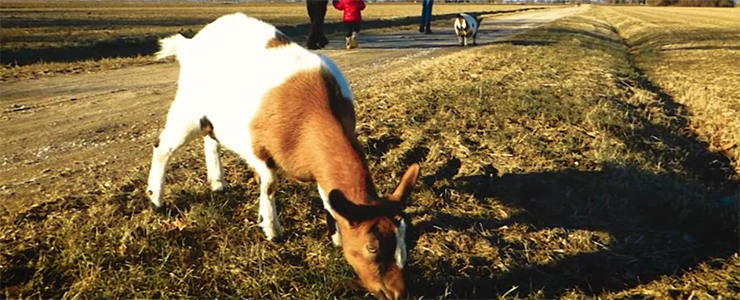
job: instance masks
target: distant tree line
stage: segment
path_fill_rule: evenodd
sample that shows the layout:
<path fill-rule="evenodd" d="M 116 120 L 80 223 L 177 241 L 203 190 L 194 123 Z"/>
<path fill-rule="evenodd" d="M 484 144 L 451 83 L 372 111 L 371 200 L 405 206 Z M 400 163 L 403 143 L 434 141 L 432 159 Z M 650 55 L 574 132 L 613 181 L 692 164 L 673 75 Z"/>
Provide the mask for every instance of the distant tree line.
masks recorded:
<path fill-rule="evenodd" d="M 586 4 L 590 3 L 603 4 L 636 5 L 667 6 L 687 6 L 710 7 L 734 7 L 736 2 L 740 2 L 740 0 L 650 0 L 439 0 L 437 1 L 448 3 L 485 3 L 508 4 L 570 4 L 579 3 Z M 188 0 L 193 1 L 232 2 L 271 2 L 276 0 Z M 417 2 L 420 0 L 364 0 L 367 2 Z M 278 0 L 276 1 L 293 2 L 313 1 L 311 0 Z M 176 0 L 157 0 L 160 1 L 178 1 Z"/>
<path fill-rule="evenodd" d="M 636 4 L 656 6 L 685 6 L 708 7 L 734 7 L 736 1 L 730 0 L 602 0 L 601 3 L 616 4 Z"/>
<path fill-rule="evenodd" d="M 687 6 L 710 7 L 734 7 L 734 0 L 648 0 L 648 5 L 663 6 Z"/>

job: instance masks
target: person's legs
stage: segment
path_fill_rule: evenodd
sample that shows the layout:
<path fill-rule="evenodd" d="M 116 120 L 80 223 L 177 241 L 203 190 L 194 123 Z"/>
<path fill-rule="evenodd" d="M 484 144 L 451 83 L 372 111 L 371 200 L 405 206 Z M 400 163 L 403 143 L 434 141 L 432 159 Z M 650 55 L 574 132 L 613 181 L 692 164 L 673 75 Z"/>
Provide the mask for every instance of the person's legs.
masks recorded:
<path fill-rule="evenodd" d="M 345 42 L 346 40 L 345 46 L 346 44 L 346 49 L 351 49 L 351 45 L 350 40 L 352 36 L 353 30 L 353 24 L 350 22 L 344 22 L 344 24 L 347 34 L 346 32 Z"/>
<path fill-rule="evenodd" d="M 352 33 L 350 39 L 350 44 L 351 48 L 355 48 L 358 46 L 357 43 L 357 39 L 359 34 L 361 22 L 353 22 L 352 25 Z"/>
<path fill-rule="evenodd" d="M 419 33 L 420 32 L 424 32 L 427 28 L 428 24 L 427 19 L 427 17 L 430 13 L 431 12 L 429 4 L 431 0 L 422 0 L 421 25 L 420 23 Z"/>
<path fill-rule="evenodd" d="M 325 23 L 325 17 L 327 10 L 327 1 L 315 1 L 319 11 L 315 17 L 317 25 L 318 23 L 321 26 L 316 26 L 317 34 L 316 34 L 318 45 L 323 49 L 329 42 L 323 31 L 324 21 Z"/>
<path fill-rule="evenodd" d="M 425 12 L 426 12 L 426 16 L 423 18 L 425 21 L 425 33 L 431 33 L 431 28 L 432 12 L 434 0 L 423 0 L 424 4 L 427 8 Z"/>
<path fill-rule="evenodd" d="M 323 47 L 328 44 L 328 40 L 324 34 L 323 31 L 324 20 L 327 9 L 328 0 L 311 0 L 307 2 L 307 9 L 311 22 L 311 31 L 307 43 L 307 47 L 310 49 L 318 49 Z"/>

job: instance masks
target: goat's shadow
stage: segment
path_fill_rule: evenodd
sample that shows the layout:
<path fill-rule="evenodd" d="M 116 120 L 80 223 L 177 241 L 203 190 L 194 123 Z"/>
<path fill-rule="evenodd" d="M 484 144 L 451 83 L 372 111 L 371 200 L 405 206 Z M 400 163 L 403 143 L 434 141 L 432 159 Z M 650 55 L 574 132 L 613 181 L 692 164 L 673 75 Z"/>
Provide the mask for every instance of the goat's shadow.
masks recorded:
<path fill-rule="evenodd" d="M 431 220 L 415 223 L 410 233 L 409 248 L 413 250 L 420 235 L 451 230 L 463 232 L 470 229 L 493 232 L 512 224 L 525 224 L 530 232 L 559 228 L 572 232 L 580 230 L 608 232 L 612 240 L 600 251 L 557 256 L 555 263 L 543 265 L 529 264 L 523 259 L 514 263 L 515 267 L 503 272 L 484 271 L 448 279 L 414 277 L 410 285 L 416 296 L 435 297 L 445 293 L 462 298 L 496 298 L 515 286 L 521 295 L 543 292 L 546 298 L 556 298 L 573 287 L 594 297 L 603 291 L 619 291 L 655 280 L 664 275 L 678 275 L 698 264 L 714 258 L 729 257 L 738 243 L 734 213 L 726 211 L 729 206 L 737 210 L 736 203 L 725 203 L 711 197 L 719 195 L 695 183 L 678 181 L 670 176 L 650 174 L 633 169 L 616 166 L 606 166 L 600 171 L 572 171 L 498 175 L 492 165 L 482 166 L 486 174 L 453 178 L 460 166 L 460 161 L 454 158 L 436 174 L 423 178 L 422 182 L 427 186 L 440 178 L 452 179 L 446 188 L 473 195 L 482 204 L 494 204 L 518 208 L 523 213 L 499 220 L 438 212 L 424 208 L 415 215 L 432 215 Z M 444 268 L 446 274 L 454 274 L 463 267 L 489 271 L 499 260 L 495 257 L 477 257 L 464 266 L 441 259 L 431 264 Z M 497 233 L 486 238 L 493 248 L 526 251 L 521 244 L 504 241 Z M 698 196 L 695 203 L 685 203 L 674 207 L 666 206 L 677 194 L 691 193 Z M 411 265 L 410 273 L 420 272 L 419 267 Z M 653 188 L 670 186 L 681 187 L 670 190 Z M 620 183 L 613 183 L 618 175 Z M 717 203 L 702 203 L 709 200 Z"/>
<path fill-rule="evenodd" d="M 426 297 L 445 295 L 462 298 L 496 298 L 515 288 L 512 293 L 527 296 L 537 295 L 544 298 L 556 298 L 571 290 L 577 290 L 590 296 L 625 290 L 667 276 L 676 277 L 701 264 L 711 265 L 736 253 L 738 244 L 738 176 L 729 158 L 723 153 L 713 151 L 691 130 L 686 116 L 688 109 L 648 79 L 644 71 L 630 61 L 633 74 L 617 74 L 623 78 L 634 78 L 632 82 L 620 82 L 652 93 L 658 97 L 652 105 L 627 103 L 619 99 L 609 99 L 615 107 L 630 123 L 639 125 L 626 131 L 617 127 L 605 128 L 604 134 L 620 139 L 631 151 L 650 154 L 656 164 L 672 164 L 679 169 L 674 172 L 654 173 L 628 163 L 572 166 L 568 169 L 541 172 L 500 174 L 495 165 L 469 166 L 463 169 L 485 170 L 480 175 L 459 176 L 463 161 L 451 156 L 432 174 L 422 177 L 420 186 L 443 198 L 439 207 L 429 206 L 416 210 L 414 217 L 423 217 L 409 233 L 409 247 L 416 257 L 424 257 L 415 246 L 420 236 L 442 231 L 487 232 L 477 237 L 487 240 L 491 247 L 508 255 L 505 265 L 499 257 L 470 257 L 469 261 L 460 263 L 440 258 L 417 258 L 425 261 L 410 262 L 409 274 L 433 274 L 429 276 L 411 276 L 409 286 L 415 295 Z M 529 263 L 525 242 L 506 240 L 500 228 L 526 227 L 526 234 L 556 229 L 577 235 L 586 232 L 599 232 L 609 236 L 608 241 L 590 241 L 602 245 L 596 250 L 585 251 L 576 248 L 550 253 L 551 259 L 547 264 Z M 453 214 L 434 210 L 457 204 L 448 195 L 468 195 L 485 207 L 505 207 L 517 213 L 501 219 L 490 219 L 464 212 Z M 649 109 L 659 109 L 668 121 L 656 124 L 645 117 Z M 627 47 L 624 43 L 596 34 L 597 39 L 610 39 L 609 47 Z M 688 298 L 679 289 L 673 297 Z M 569 35 L 583 33 L 563 30 L 560 34 Z M 439 270 L 428 270 L 433 265 Z"/>
<path fill-rule="evenodd" d="M 622 139 L 634 151 L 652 153 L 663 162 L 680 162 L 681 173 L 652 173 L 631 165 L 602 163 L 598 166 L 583 166 L 548 172 L 500 174 L 494 165 L 484 165 L 466 169 L 484 170 L 482 175 L 457 176 L 463 165 L 460 159 L 451 157 L 432 174 L 422 177 L 420 185 L 443 198 L 445 207 L 456 204 L 454 199 L 445 199 L 449 194 L 470 195 L 484 207 L 505 206 L 518 213 L 503 219 L 485 219 L 472 214 L 453 214 L 435 211 L 433 206 L 420 209 L 414 214 L 430 220 L 416 223 L 409 234 L 409 248 L 413 249 L 421 235 L 442 231 L 475 232 L 490 232 L 485 238 L 493 248 L 508 252 L 513 259 L 505 268 L 495 271 L 502 262 L 500 257 L 471 257 L 469 262 L 458 264 L 438 257 L 437 261 L 412 262 L 408 273 L 434 273 L 423 266 L 435 265 L 446 278 L 431 276 L 413 276 L 409 286 L 416 295 L 434 297 L 444 294 L 462 298 L 495 298 L 515 287 L 520 296 L 544 293 L 545 298 L 557 298 L 569 290 L 576 289 L 591 296 L 624 290 L 658 279 L 662 276 L 678 276 L 702 263 L 712 264 L 714 258 L 729 258 L 738 246 L 738 175 L 731 166 L 731 161 L 724 154 L 711 151 L 696 135 L 680 129 L 688 126 L 684 107 L 645 78 L 641 69 L 635 68 L 640 78 L 636 83 L 640 88 L 654 92 L 660 98 L 663 112 L 673 120 L 669 125 L 653 124 L 640 113 L 643 108 L 614 100 L 627 117 L 642 126 L 625 136 L 616 130 L 608 133 Z M 552 261 L 546 264 L 532 264 L 519 253 L 528 252 L 521 242 L 506 241 L 498 230 L 511 224 L 524 225 L 528 234 L 556 228 L 570 233 L 586 231 L 607 233 L 609 241 L 593 241 L 602 245 L 600 250 L 588 252 L 573 248 L 551 254 Z M 671 150 L 666 150 L 651 142 L 650 137 L 660 139 Z M 448 275 L 460 273 L 463 267 L 474 272 L 450 279 Z"/>

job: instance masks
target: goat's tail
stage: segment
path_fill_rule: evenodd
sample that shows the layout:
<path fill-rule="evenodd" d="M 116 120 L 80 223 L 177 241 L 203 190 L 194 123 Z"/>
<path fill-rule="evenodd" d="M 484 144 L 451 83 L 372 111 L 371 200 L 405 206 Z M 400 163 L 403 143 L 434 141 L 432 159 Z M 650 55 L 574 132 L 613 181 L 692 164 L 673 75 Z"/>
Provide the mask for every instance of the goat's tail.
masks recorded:
<path fill-rule="evenodd" d="M 182 46 L 183 43 L 189 40 L 180 34 L 176 34 L 159 40 L 160 50 L 155 54 L 157 61 L 171 56 L 176 56 L 178 51 L 178 47 Z"/>

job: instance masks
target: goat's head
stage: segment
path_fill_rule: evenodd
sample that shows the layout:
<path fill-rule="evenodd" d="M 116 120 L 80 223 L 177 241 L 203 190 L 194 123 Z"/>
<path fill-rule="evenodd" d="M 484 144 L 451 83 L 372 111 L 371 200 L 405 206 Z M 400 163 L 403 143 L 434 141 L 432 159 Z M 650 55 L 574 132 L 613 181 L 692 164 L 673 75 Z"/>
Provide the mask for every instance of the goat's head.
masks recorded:
<path fill-rule="evenodd" d="M 410 194 L 419 176 L 419 166 L 415 163 L 406 172 L 399 185 L 392 194 L 385 198 L 375 201 L 373 205 L 357 205 L 346 199 L 340 190 L 332 190 L 329 195 L 329 200 L 332 208 L 338 216 L 337 220 L 342 238 L 343 251 L 346 259 L 358 275 L 363 285 L 380 299 L 398 299 L 406 296 L 406 287 L 403 274 L 407 253 L 405 239 L 408 222 L 403 211 L 404 201 Z"/>

